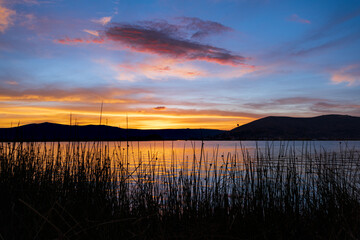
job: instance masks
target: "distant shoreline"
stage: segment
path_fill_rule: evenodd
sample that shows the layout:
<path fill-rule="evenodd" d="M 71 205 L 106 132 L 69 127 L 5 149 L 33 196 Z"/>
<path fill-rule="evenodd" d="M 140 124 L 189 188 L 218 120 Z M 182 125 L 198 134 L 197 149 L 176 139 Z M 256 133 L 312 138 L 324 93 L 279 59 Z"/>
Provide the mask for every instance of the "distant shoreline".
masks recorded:
<path fill-rule="evenodd" d="M 210 129 L 151 129 L 147 130 L 133 129 L 127 129 L 103 125 L 88 125 L 82 126 L 66 125 L 51 123 L 32 124 L 9 128 L 0 128 L 0 141 L 5 142 L 35 142 L 82 141 L 141 141 L 192 140 L 215 140 L 219 141 L 226 140 L 261 141 L 329 141 L 360 140 L 360 117 L 356 117 L 344 115 L 324 115 L 311 118 L 273 117 L 266 117 L 235 128 L 229 131 Z"/>

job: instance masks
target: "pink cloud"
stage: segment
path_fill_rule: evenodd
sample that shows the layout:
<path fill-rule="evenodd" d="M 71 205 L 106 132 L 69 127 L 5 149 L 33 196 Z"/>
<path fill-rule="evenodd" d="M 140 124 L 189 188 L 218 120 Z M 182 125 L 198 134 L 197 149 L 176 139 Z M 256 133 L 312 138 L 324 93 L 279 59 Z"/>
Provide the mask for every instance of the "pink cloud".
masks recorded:
<path fill-rule="evenodd" d="M 19 83 L 15 81 L 5 81 L 6 84 L 11 85 L 19 85 Z"/>
<path fill-rule="evenodd" d="M 92 42 L 92 43 L 103 44 L 104 42 L 104 40 L 100 38 L 96 39 L 92 39 L 87 41 L 87 43 Z"/>
<path fill-rule="evenodd" d="M 180 63 L 170 59 L 154 58 L 151 60 L 151 64 L 144 62 L 133 64 L 119 64 L 112 67 L 118 74 L 117 79 L 120 80 L 135 81 L 138 79 L 143 79 L 144 75 L 147 78 L 155 80 L 163 80 L 171 78 L 178 78 L 192 80 L 199 77 L 207 75 L 204 71 L 188 64 Z"/>
<path fill-rule="evenodd" d="M 99 32 L 94 30 L 92 30 L 84 29 L 83 31 L 97 37 L 99 37 Z"/>
<path fill-rule="evenodd" d="M 0 0 L 0 32 L 4 33 L 7 28 L 13 24 L 13 18 L 16 13 L 15 11 L 8 8 L 3 5 L 3 1 Z"/>
<path fill-rule="evenodd" d="M 34 30 L 36 27 L 37 17 L 33 14 L 21 14 L 20 16 L 20 20 L 21 19 L 19 24 L 24 27 L 29 28 L 27 29 Z"/>
<path fill-rule="evenodd" d="M 305 24 L 309 24 L 312 22 L 309 20 L 301 18 L 296 14 L 292 14 L 291 16 L 286 19 L 289 21 L 291 21 Z"/>
<path fill-rule="evenodd" d="M 140 80 L 148 79 L 160 81 L 175 79 L 195 80 L 199 78 L 206 78 L 208 77 L 213 78 L 228 79 L 239 78 L 245 75 L 249 75 L 259 70 L 258 68 L 250 65 L 246 65 L 239 67 L 235 67 L 223 65 L 217 66 L 200 64 L 199 62 L 188 62 L 177 59 L 154 56 L 147 56 L 146 58 L 135 61 L 128 61 L 121 63 L 116 63 L 103 59 L 93 60 L 97 63 L 107 67 L 114 72 L 114 79 L 121 81 L 127 81 L 134 82 Z"/>
<path fill-rule="evenodd" d="M 24 3 L 37 5 L 40 4 L 39 1 L 35 0 L 23 0 L 24 2 Z"/>
<path fill-rule="evenodd" d="M 55 40 L 55 42 L 62 44 L 71 44 L 84 43 L 84 40 L 80 38 L 75 38 L 71 39 L 67 37 L 66 38 Z"/>
<path fill-rule="evenodd" d="M 76 38 L 72 38 L 64 37 L 66 38 L 54 40 L 55 43 L 58 43 L 68 45 L 73 45 L 81 43 L 94 43 L 101 44 L 105 41 L 104 40 L 100 38 L 98 39 L 88 39 Z"/>
<path fill-rule="evenodd" d="M 239 65 L 244 65 L 246 58 L 232 53 L 230 51 L 204 44 L 199 43 L 173 36 L 168 32 L 140 26 L 136 25 L 123 25 L 119 24 L 111 27 L 105 32 L 107 38 L 113 41 L 121 43 L 133 51 L 166 56 L 186 60 L 201 60 L 226 65 L 238 66 Z"/>
<path fill-rule="evenodd" d="M 90 40 L 79 38 L 67 38 L 56 40 L 57 43 L 74 45 L 80 43 L 101 43 L 110 41 L 123 49 L 124 47 L 134 52 L 145 53 L 162 58 L 172 59 L 179 62 L 194 61 L 198 60 L 235 67 L 240 66 L 253 67 L 245 63 L 249 58 L 238 55 L 228 50 L 191 40 L 194 38 L 202 38 L 211 34 L 218 34 L 227 31 L 231 31 L 232 29 L 215 22 L 202 20 L 197 18 L 178 18 L 182 20 L 180 24 L 171 24 L 166 21 L 146 21 L 140 22 L 140 25 L 114 24 L 102 31 L 82 30 L 94 36 L 99 36 L 99 38 Z M 198 75 L 197 72 L 190 71 L 187 75 Z"/>
<path fill-rule="evenodd" d="M 332 82 L 336 84 L 345 83 L 347 83 L 348 86 L 356 85 L 360 84 L 360 64 L 354 64 L 347 66 L 340 69 L 334 72 L 333 73 L 331 79 Z"/>

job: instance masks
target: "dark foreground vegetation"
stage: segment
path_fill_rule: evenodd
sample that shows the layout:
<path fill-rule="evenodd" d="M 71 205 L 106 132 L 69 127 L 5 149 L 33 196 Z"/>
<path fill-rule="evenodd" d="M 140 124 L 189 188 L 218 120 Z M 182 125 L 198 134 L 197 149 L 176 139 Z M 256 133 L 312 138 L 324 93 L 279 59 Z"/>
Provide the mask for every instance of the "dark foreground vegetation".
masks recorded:
<path fill-rule="evenodd" d="M 0 239 L 203 239 L 360 239 L 360 155 L 356 150 L 343 148 L 340 153 L 311 152 L 305 147 L 299 155 L 291 148 L 274 150 L 270 147 L 251 155 L 243 148 L 239 154 L 219 156 L 215 149 L 213 155 L 201 154 L 188 161 L 178 160 L 173 155 L 168 162 L 149 153 L 149 160 L 138 158 L 133 165 L 127 147 L 111 149 L 101 143 L 69 143 L 64 149 L 57 144 L 25 143 L 0 143 Z"/>

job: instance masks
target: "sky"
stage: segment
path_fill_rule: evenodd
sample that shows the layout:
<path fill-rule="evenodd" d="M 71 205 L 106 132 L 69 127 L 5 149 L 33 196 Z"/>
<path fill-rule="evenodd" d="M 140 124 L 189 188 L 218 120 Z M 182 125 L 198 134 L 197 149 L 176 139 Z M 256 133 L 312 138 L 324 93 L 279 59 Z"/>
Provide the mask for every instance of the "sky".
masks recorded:
<path fill-rule="evenodd" d="M 187 128 L 207 128 L 228 130 L 266 116 L 312 117 L 327 114 L 345 114 L 360 117 L 360 1 L 356 0 L 291 0 L 134 0 L 0 0 L 0 127 L 12 127 L 31 123 L 50 122 L 65 124 L 104 124 L 125 128 L 128 115 L 128 127 L 142 129 Z"/>

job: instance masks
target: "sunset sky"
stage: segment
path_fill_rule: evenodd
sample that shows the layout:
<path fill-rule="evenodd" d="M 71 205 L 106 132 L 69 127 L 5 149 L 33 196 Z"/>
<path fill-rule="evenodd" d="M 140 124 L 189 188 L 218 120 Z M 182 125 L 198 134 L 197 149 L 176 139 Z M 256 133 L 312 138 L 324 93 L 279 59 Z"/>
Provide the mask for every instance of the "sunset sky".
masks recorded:
<path fill-rule="evenodd" d="M 56 123 L 69 124 L 71 115 L 72 124 L 99 124 L 101 106 L 103 102 L 102 124 L 125 127 L 127 114 L 130 128 L 214 128 L 227 130 L 265 116 L 283 116 L 308 117 L 326 114 L 344 114 L 360 116 L 360 0 L 338 0 L 301 0 L 297 1 L 281 0 L 140 0 L 0 0 L 0 128 L 48 121 Z"/>

